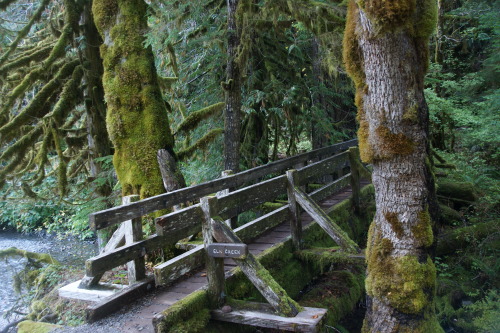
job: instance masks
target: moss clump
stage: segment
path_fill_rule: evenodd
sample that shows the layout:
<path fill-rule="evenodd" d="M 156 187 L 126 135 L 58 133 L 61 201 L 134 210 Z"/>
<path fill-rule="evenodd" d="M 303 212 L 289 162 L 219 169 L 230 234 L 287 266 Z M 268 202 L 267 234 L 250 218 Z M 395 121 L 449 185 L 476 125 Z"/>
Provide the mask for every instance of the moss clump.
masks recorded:
<path fill-rule="evenodd" d="M 437 0 L 424 0 L 418 2 L 417 6 L 415 22 L 414 27 L 414 35 L 417 37 L 427 39 L 434 31 L 437 25 L 438 11 Z"/>
<path fill-rule="evenodd" d="M 208 298 L 206 290 L 198 290 L 174 304 L 162 313 L 161 319 L 155 322 L 156 330 L 157 332 L 168 333 L 179 333 L 183 332 L 190 333 L 204 332 L 204 328 L 210 320 L 210 314 L 208 308 Z"/>
<path fill-rule="evenodd" d="M 374 235 L 373 241 L 370 247 L 367 251 L 368 256 L 367 261 L 369 274 L 366 280 L 366 290 L 368 295 L 380 299 L 386 300 L 392 307 L 401 312 L 409 314 L 420 314 L 427 309 L 431 307 L 432 296 L 434 292 L 436 273 L 434 265 L 431 259 L 427 258 L 425 262 L 421 263 L 416 256 L 410 255 L 398 257 L 391 256 L 392 248 L 392 244 L 389 239 L 382 238 L 378 235 Z M 391 275 L 391 280 L 386 277 Z"/>
<path fill-rule="evenodd" d="M 27 320 L 20 322 L 17 326 L 17 332 L 20 333 L 47 333 L 53 331 L 57 329 L 63 328 L 63 326 L 48 323 L 31 321 L 32 320 Z"/>
<path fill-rule="evenodd" d="M 429 213 L 427 209 L 426 210 L 418 213 L 417 223 L 411 227 L 411 229 L 415 239 L 420 247 L 430 247 L 432 244 L 434 239 L 433 234 L 432 225 L 432 221 Z"/>
<path fill-rule="evenodd" d="M 372 139 L 376 142 L 376 149 L 374 149 L 374 154 L 373 158 L 379 160 L 390 158 L 396 155 L 407 155 L 411 154 L 414 150 L 415 146 L 414 142 L 408 138 L 405 134 L 401 133 L 393 133 L 390 129 L 385 126 L 379 126 L 375 131 L 375 138 Z"/>
<path fill-rule="evenodd" d="M 382 32 L 395 29 L 395 28 L 407 25 L 408 21 L 412 21 L 411 19 L 416 9 L 416 0 L 364 0 L 364 10 L 372 22 L 376 24 L 376 29 Z"/>
<path fill-rule="evenodd" d="M 384 215 L 386 219 L 389 223 L 391 226 L 392 230 L 396 233 L 397 237 L 401 238 L 404 234 L 404 230 L 402 224 L 399 220 L 398 218 L 398 214 L 394 212 L 385 212 Z"/>
<path fill-rule="evenodd" d="M 345 32 L 343 42 L 343 58 L 347 71 L 354 82 L 357 89 L 361 89 L 365 86 L 366 78 L 364 71 L 364 66 L 363 55 L 361 54 L 361 50 L 358 43 L 358 39 L 356 33 L 357 26 L 358 24 L 359 10 L 356 5 L 355 0 L 350 0 L 348 4 L 348 8 Z M 360 107 L 357 103 L 358 108 Z"/>

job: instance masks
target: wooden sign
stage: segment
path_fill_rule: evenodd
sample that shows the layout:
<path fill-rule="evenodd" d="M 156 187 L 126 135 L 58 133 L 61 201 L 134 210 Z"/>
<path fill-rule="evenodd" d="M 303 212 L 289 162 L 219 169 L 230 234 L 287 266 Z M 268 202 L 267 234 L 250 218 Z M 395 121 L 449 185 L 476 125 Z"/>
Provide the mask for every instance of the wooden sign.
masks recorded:
<path fill-rule="evenodd" d="M 231 258 L 244 259 L 248 254 L 248 248 L 246 244 L 238 243 L 213 243 L 208 245 L 207 249 L 208 255 L 212 257 L 223 258 Z"/>

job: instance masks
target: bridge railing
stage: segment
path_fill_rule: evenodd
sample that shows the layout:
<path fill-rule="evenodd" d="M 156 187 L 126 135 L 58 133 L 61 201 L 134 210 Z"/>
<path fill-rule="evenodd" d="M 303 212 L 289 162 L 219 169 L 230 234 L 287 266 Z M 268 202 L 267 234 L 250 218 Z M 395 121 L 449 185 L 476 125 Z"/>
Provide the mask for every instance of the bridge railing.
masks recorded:
<path fill-rule="evenodd" d="M 260 180 L 271 175 L 282 174 L 288 170 L 315 160 L 320 160 L 297 170 L 296 185 L 303 186 L 330 174 L 337 174 L 337 179 L 309 194 L 315 200 L 319 200 L 352 183 L 351 174 L 342 175 L 349 166 L 349 153 L 345 150 L 356 145 L 358 140 L 349 141 L 295 156 L 222 178 L 98 212 L 91 214 L 89 218 L 91 227 L 97 230 L 123 222 L 137 226 L 140 225 L 140 217 L 160 210 L 169 209 L 176 205 L 191 201 L 197 201 L 201 198 L 229 188 L 237 190 L 218 197 L 218 215 L 224 219 L 229 219 L 288 192 L 290 187 L 286 174 L 260 182 Z M 114 248 L 86 261 L 86 284 L 82 283 L 81 287 L 90 287 L 96 284 L 104 272 L 129 262 L 143 258 L 147 253 L 176 243 L 180 240 L 200 232 L 203 212 L 199 203 L 168 214 L 155 219 L 156 233 L 143 241 L 137 237 L 123 246 Z M 185 253 L 155 267 L 155 279 L 157 284 L 168 284 L 194 268 L 204 264 L 203 244 Z M 288 204 L 233 230 L 244 241 L 250 240 L 270 228 L 294 216 L 290 197 Z M 237 189 L 243 185 L 247 187 Z"/>

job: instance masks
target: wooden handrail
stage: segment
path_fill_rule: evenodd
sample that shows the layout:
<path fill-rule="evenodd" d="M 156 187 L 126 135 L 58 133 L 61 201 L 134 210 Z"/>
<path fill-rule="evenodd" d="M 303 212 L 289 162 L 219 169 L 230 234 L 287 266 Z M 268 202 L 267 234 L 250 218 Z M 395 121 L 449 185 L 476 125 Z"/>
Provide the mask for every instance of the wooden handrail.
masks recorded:
<path fill-rule="evenodd" d="M 143 216 L 158 210 L 167 209 L 184 202 L 196 200 L 202 197 L 227 188 L 236 188 L 242 185 L 259 179 L 270 174 L 282 173 L 298 164 L 308 162 L 306 161 L 325 156 L 330 156 L 345 150 L 357 144 L 357 140 L 352 140 L 322 148 L 281 160 L 262 166 L 244 171 L 234 175 L 174 191 L 148 198 L 126 205 L 119 206 L 90 214 L 89 217 L 90 227 L 94 230 L 98 230 L 124 221 Z"/>

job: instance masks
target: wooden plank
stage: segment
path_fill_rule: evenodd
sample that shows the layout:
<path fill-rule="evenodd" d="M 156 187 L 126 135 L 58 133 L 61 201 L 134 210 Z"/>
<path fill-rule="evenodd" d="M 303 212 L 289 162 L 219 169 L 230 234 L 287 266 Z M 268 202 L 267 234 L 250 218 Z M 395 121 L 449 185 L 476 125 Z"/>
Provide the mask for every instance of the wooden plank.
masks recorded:
<path fill-rule="evenodd" d="M 278 284 L 274 280 L 267 270 L 263 267 L 261 263 L 256 260 L 255 256 L 250 253 L 245 259 L 239 259 L 233 258 L 243 272 L 261 294 L 277 312 L 288 317 L 292 317 L 298 314 L 297 304 L 290 298 L 288 296 L 285 290 Z M 241 243 L 241 240 L 235 235 L 233 231 L 220 221 L 211 220 L 213 233 L 216 240 L 220 242 L 226 242 Z"/>
<path fill-rule="evenodd" d="M 321 161 L 312 164 L 301 169 L 297 171 L 299 182 L 295 185 L 303 185 L 325 175 L 334 173 L 336 171 L 344 167 L 348 161 L 349 156 L 348 152 L 344 152 Z"/>
<path fill-rule="evenodd" d="M 350 184 L 350 174 L 348 174 L 344 176 L 327 185 L 310 193 L 309 195 L 314 201 L 318 202 L 337 192 L 338 192 L 346 187 Z"/>
<path fill-rule="evenodd" d="M 242 244 L 220 243 L 213 243 L 207 245 L 206 250 L 210 257 L 221 258 L 234 258 L 243 259 L 247 257 L 248 251 L 248 245 L 241 243 Z"/>
<path fill-rule="evenodd" d="M 294 317 L 282 317 L 274 314 L 271 307 L 266 304 L 257 304 L 248 302 L 248 309 L 234 309 L 230 312 L 226 313 L 221 310 L 212 310 L 211 315 L 212 319 L 221 321 L 266 328 L 270 328 L 282 331 L 316 333 L 321 331 L 324 318 L 328 309 L 304 307 L 304 310 L 299 313 Z"/>
<path fill-rule="evenodd" d="M 286 176 L 280 176 L 230 193 L 227 195 L 218 199 L 217 206 L 217 211 L 214 216 L 220 216 L 224 219 L 228 219 L 239 214 L 268 201 L 271 201 L 281 194 L 285 194 L 287 185 Z"/>
<path fill-rule="evenodd" d="M 159 195 L 144 199 L 138 202 L 127 205 L 124 205 L 97 212 L 90 214 L 89 219 L 90 226 L 93 230 L 97 230 L 128 220 L 145 215 L 158 210 L 167 209 L 184 202 L 196 200 L 206 195 L 228 188 L 235 188 L 249 182 L 270 174 L 279 173 L 292 167 L 294 164 L 321 156 L 330 156 L 357 144 L 357 139 L 341 143 L 302 154 L 301 154 L 282 160 L 270 163 L 266 165 L 248 170 L 234 175 Z"/>
<path fill-rule="evenodd" d="M 162 246 L 163 242 L 163 237 L 156 235 L 154 235 L 145 240 L 133 243 L 132 245 L 127 245 L 119 248 L 107 253 L 103 253 L 87 260 L 86 263 L 86 276 L 94 276 L 107 271 L 113 268 L 126 263 L 129 261 L 142 257 L 149 252 Z"/>
<path fill-rule="evenodd" d="M 205 256 L 204 245 L 199 245 L 199 246 L 178 256 L 154 267 L 155 280 L 157 285 L 168 285 L 188 273 L 204 265 L 205 261 Z"/>
<path fill-rule="evenodd" d="M 351 240 L 343 230 L 333 222 L 329 216 L 306 194 L 296 187 L 295 192 L 297 200 L 301 206 L 320 226 L 335 242 L 347 252 L 358 253 L 361 251 L 355 242 Z"/>
<path fill-rule="evenodd" d="M 246 242 L 257 237 L 266 231 L 285 221 L 289 219 L 290 215 L 289 211 L 288 206 L 283 206 L 248 223 L 240 227 L 235 229 L 234 232 L 245 242 Z"/>
<path fill-rule="evenodd" d="M 164 236 L 166 244 L 174 244 L 180 240 L 195 234 L 201 231 L 201 225 L 203 218 L 203 213 L 199 204 L 197 204 L 192 206 L 164 215 L 155 219 L 156 233 L 160 236 Z"/>
<path fill-rule="evenodd" d="M 133 285 L 128 287 L 99 303 L 87 307 L 86 312 L 86 318 L 88 322 L 92 322 L 104 317 L 118 310 L 125 305 L 129 304 L 130 302 L 143 296 L 147 292 L 154 289 L 154 277 L 149 277 Z"/>

